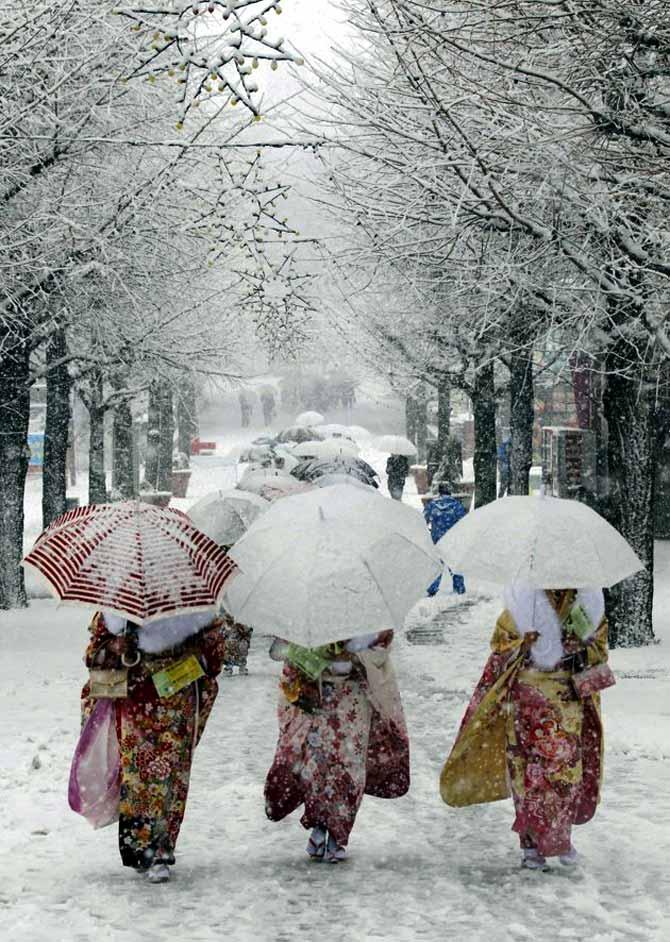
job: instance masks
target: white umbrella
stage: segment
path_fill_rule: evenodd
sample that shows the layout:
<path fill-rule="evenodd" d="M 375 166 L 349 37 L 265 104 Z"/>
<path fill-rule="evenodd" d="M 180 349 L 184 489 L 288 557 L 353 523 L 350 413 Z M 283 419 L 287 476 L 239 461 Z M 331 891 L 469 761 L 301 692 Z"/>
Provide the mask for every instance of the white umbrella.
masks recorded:
<path fill-rule="evenodd" d="M 281 470 L 289 472 L 300 463 L 300 459 L 294 455 L 288 447 L 277 446 L 274 451 L 275 459 L 280 459 L 282 463 Z"/>
<path fill-rule="evenodd" d="M 228 490 L 219 490 L 211 493 L 198 500 L 189 510 L 188 515 L 199 529 L 220 545 L 230 545 L 238 540 L 258 516 L 270 507 L 270 503 L 256 493 L 235 488 Z"/>
<path fill-rule="evenodd" d="M 623 537 L 597 513 L 584 504 L 574 500 L 546 497 L 512 496 L 503 498 L 471 512 L 454 526 L 437 544 L 437 549 L 453 571 L 503 584 L 519 582 L 537 588 L 556 589 L 594 586 L 609 587 L 643 568 L 643 564 Z"/>
<path fill-rule="evenodd" d="M 345 457 L 357 457 L 360 451 L 357 445 L 353 442 L 343 439 L 328 439 L 324 441 L 316 441 L 299 443 L 292 449 L 293 455 L 300 457 L 321 458 Z"/>
<path fill-rule="evenodd" d="M 286 483 L 295 483 L 295 478 L 291 477 L 285 470 L 272 467 L 264 467 L 247 470 L 238 484 L 238 488 L 245 491 L 250 491 L 256 494 L 260 494 L 263 487 L 271 483 L 275 485 Z"/>
<path fill-rule="evenodd" d="M 371 433 L 363 427 L 357 425 L 347 426 L 347 434 L 357 442 L 368 441 L 371 437 Z"/>
<path fill-rule="evenodd" d="M 348 437 L 348 427 L 335 423 L 330 424 L 325 424 L 317 425 L 316 428 L 320 433 L 328 437 L 336 436 L 343 437 L 341 436 Z"/>
<path fill-rule="evenodd" d="M 314 486 L 321 487 L 325 487 L 337 484 L 350 485 L 361 488 L 368 488 L 373 486 L 366 483 L 352 473 L 348 473 L 344 471 L 333 471 L 313 479 Z"/>
<path fill-rule="evenodd" d="M 379 450 L 387 453 L 411 457 L 417 454 L 416 446 L 408 439 L 402 436 L 396 435 L 385 435 L 376 440 L 376 445 Z"/>
<path fill-rule="evenodd" d="M 324 416 L 316 411 L 306 411 L 297 416 L 295 420 L 295 425 L 308 426 L 318 425 L 324 422 Z"/>
<path fill-rule="evenodd" d="M 401 627 L 408 612 L 442 568 L 419 511 L 384 497 L 372 489 L 337 484 L 280 500 L 253 524 L 230 553 L 242 569 L 225 597 L 225 605 L 238 621 L 311 647 L 362 633 Z"/>

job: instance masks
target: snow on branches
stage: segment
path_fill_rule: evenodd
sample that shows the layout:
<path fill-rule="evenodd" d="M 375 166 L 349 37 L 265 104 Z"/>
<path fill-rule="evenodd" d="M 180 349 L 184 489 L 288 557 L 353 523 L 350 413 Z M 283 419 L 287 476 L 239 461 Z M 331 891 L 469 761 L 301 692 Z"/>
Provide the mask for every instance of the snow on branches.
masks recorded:
<path fill-rule="evenodd" d="M 116 8 L 115 12 L 129 19 L 140 42 L 139 59 L 134 75 L 146 76 L 151 83 L 161 76 L 166 76 L 177 83 L 180 114 L 177 125 L 180 130 L 190 110 L 225 95 L 233 106 L 241 103 L 259 120 L 259 85 L 254 74 L 261 63 L 267 62 L 274 71 L 283 60 L 302 65 L 302 59 L 286 47 L 284 38 L 271 32 L 268 16 L 282 14 L 281 0 L 209 0 L 189 2 L 182 0 L 169 0 L 161 4 L 130 4 Z"/>

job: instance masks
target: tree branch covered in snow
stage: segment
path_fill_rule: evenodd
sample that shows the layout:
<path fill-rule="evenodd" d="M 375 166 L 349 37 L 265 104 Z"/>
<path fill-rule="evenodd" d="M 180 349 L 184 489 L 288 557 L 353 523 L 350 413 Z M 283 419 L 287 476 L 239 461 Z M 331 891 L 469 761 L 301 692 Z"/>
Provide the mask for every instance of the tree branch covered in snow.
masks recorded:
<path fill-rule="evenodd" d="M 284 60 L 301 65 L 302 59 L 287 48 L 284 37 L 276 35 L 268 20 L 282 13 L 281 0 L 168 0 L 164 3 L 127 4 L 117 7 L 116 12 L 131 23 L 139 45 L 137 62 L 130 75 L 148 78 L 151 82 L 164 76 L 176 83 L 180 128 L 190 110 L 212 102 L 217 102 L 222 94 L 233 107 L 240 103 L 256 117 L 260 117 L 259 93 L 260 87 L 255 74 L 261 63 L 267 62 L 273 70 Z"/>

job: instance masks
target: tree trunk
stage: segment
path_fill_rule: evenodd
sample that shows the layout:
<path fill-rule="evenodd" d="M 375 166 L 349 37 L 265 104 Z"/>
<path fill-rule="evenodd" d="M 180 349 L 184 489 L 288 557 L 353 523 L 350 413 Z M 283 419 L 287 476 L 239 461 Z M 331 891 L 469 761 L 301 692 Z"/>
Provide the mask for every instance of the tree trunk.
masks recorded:
<path fill-rule="evenodd" d="M 418 464 L 425 464 L 427 459 L 427 439 L 428 435 L 427 422 L 427 399 L 425 386 L 422 385 L 417 392 L 417 396 L 415 400 L 416 430 L 416 436 L 415 443 L 417 447 L 417 456 L 416 460 Z"/>
<path fill-rule="evenodd" d="M 27 606 L 23 568 L 19 565 L 23 555 L 24 504 L 25 484 L 29 459 L 27 438 L 30 416 L 29 370 L 30 364 L 30 350 L 27 331 L 15 323 L 11 330 L 5 329 L 0 330 L 0 610 Z"/>
<path fill-rule="evenodd" d="M 115 407 L 113 420 L 112 485 L 115 496 L 122 500 L 131 499 L 136 496 L 135 484 L 134 463 L 133 420 L 130 404 L 127 400 L 123 400 Z"/>
<path fill-rule="evenodd" d="M 443 377 L 440 380 L 437 388 L 438 394 L 437 437 L 437 448 L 440 459 L 445 455 L 450 433 L 451 397 L 450 398 L 451 386 L 449 379 Z"/>
<path fill-rule="evenodd" d="M 158 383 L 152 383 L 149 392 L 147 420 L 145 468 L 144 478 L 147 486 L 153 490 L 157 489 L 159 458 L 160 426 L 160 404 L 158 392 Z"/>
<path fill-rule="evenodd" d="M 474 453 L 475 507 L 480 507 L 496 499 L 497 494 L 496 487 L 497 452 L 496 441 L 496 405 L 494 379 L 494 364 L 490 363 L 476 371 L 472 393 L 472 403 L 474 419 Z"/>
<path fill-rule="evenodd" d="M 177 393 L 177 451 L 185 455 L 190 463 L 191 447 L 191 442 L 198 434 L 198 423 L 195 385 L 189 376 L 181 383 Z"/>
<path fill-rule="evenodd" d="M 653 531 L 655 428 L 653 403 L 649 394 L 640 390 L 640 383 L 613 373 L 608 376 L 604 402 L 605 415 L 608 425 L 608 445 L 610 492 L 608 503 L 608 519 L 631 545 L 646 568 L 606 592 L 610 645 L 628 647 L 651 643 L 654 639 L 652 619 L 654 546 Z"/>
<path fill-rule="evenodd" d="M 510 368 L 510 415 L 511 437 L 510 470 L 510 486 L 509 493 L 513 495 L 528 495 L 530 472 L 533 460 L 534 391 L 533 374 L 532 350 L 521 350 L 512 354 Z"/>
<path fill-rule="evenodd" d="M 107 503 L 107 489 L 105 469 L 105 439 L 104 430 L 105 410 L 103 402 L 103 375 L 99 373 L 91 379 L 91 396 L 90 401 L 87 405 L 89 414 L 89 483 L 88 500 L 89 504 Z"/>
<path fill-rule="evenodd" d="M 405 403 L 406 437 L 415 444 L 416 442 L 416 429 L 417 421 L 416 402 L 412 397 L 407 396 Z"/>
<path fill-rule="evenodd" d="M 60 327 L 51 337 L 47 346 L 46 355 L 47 375 L 45 437 L 43 467 L 42 525 L 45 529 L 56 517 L 65 512 L 66 506 L 68 441 L 71 413 L 71 394 L 72 382 L 67 364 L 57 362 L 67 356 L 67 341 L 65 329 Z"/>
<path fill-rule="evenodd" d="M 162 381 L 159 390 L 160 434 L 158 452 L 158 466 L 157 491 L 171 491 L 171 477 L 173 458 L 174 436 L 174 416 L 172 388 L 168 382 Z"/>

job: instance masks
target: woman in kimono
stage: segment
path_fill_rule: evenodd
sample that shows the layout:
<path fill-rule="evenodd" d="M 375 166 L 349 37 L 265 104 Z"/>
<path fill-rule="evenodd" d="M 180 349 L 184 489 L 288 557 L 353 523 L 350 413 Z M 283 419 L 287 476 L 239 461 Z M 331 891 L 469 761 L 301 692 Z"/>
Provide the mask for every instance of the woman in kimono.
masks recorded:
<path fill-rule="evenodd" d="M 464 716 L 454 747 L 443 769 L 440 784 L 443 801 L 455 807 L 513 797 L 516 814 L 512 829 L 519 835 L 523 868 L 546 869 L 546 858 L 555 856 L 566 866 L 576 865 L 578 857 L 572 841 L 572 826 L 591 820 L 599 800 L 603 743 L 598 692 L 615 682 L 607 663 L 607 626 L 601 589 L 540 590 L 513 585 L 505 591 L 505 609 L 498 620 L 491 643 L 492 652 Z"/>
<path fill-rule="evenodd" d="M 99 613 L 92 620 L 85 662 L 95 679 L 97 671 L 127 669 L 127 696 L 112 700 L 120 757 L 119 846 L 123 865 L 147 874 L 152 883 L 166 882 L 170 875 L 169 867 L 175 863 L 175 848 L 185 809 L 194 750 L 204 730 L 218 691 L 217 679 L 225 654 L 225 640 L 220 621 L 208 613 L 170 617 L 140 628 L 116 616 Z M 185 685 L 173 693 L 168 689 L 159 694 L 154 676 L 176 665 L 190 665 L 192 674 L 201 674 L 188 682 L 189 674 L 184 672 Z M 90 681 L 82 690 L 82 718 L 87 721 L 96 703 L 95 688 Z"/>
<path fill-rule="evenodd" d="M 345 858 L 349 837 L 364 794 L 391 799 L 404 795 L 409 787 L 409 744 L 401 702 L 389 654 L 394 632 L 387 631 L 315 649 L 300 648 L 277 639 L 269 652 L 272 658 L 285 661 L 280 683 L 278 712 L 279 739 L 274 760 L 265 783 L 266 816 L 277 822 L 303 804 L 302 826 L 311 831 L 306 851 L 312 858 L 337 863 Z"/>

